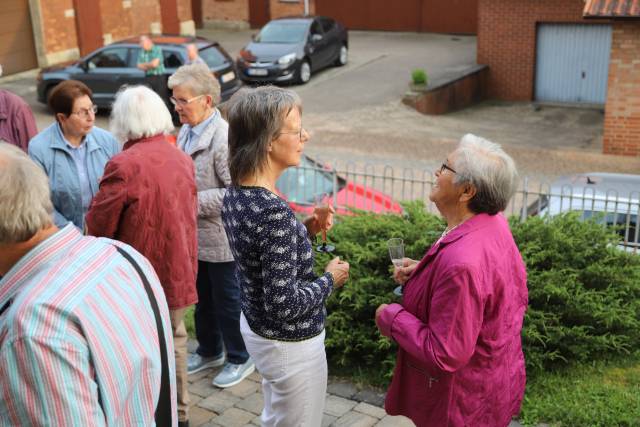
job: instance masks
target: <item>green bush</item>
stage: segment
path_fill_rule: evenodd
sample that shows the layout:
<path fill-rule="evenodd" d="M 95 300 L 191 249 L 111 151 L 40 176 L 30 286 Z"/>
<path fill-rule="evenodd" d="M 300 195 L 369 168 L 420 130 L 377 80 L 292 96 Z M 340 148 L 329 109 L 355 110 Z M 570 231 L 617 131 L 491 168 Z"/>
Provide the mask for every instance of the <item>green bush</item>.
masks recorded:
<path fill-rule="evenodd" d="M 523 332 L 523 342 L 529 377 L 543 369 L 561 366 L 574 362 L 625 354 L 640 345 L 640 258 L 615 249 L 616 234 L 593 222 L 582 222 L 574 215 L 565 215 L 546 221 L 534 217 L 521 224 L 513 219 L 511 223 L 513 233 L 527 266 L 530 301 Z M 378 333 L 374 321 L 374 313 L 379 304 L 397 300 L 392 291 L 395 286 L 391 277 L 392 268 L 385 241 L 393 236 L 404 238 L 406 256 L 419 260 L 444 228 L 443 220 L 424 211 L 424 205 L 413 203 L 405 206 L 407 216 L 365 214 L 342 218 L 329 234 L 329 239 L 336 245 L 336 254 L 351 263 L 350 278 L 344 288 L 335 292 L 326 304 L 328 310 L 326 347 L 329 361 L 335 372 L 366 371 L 371 380 L 382 385 L 389 379 L 395 360 L 395 344 Z M 319 273 L 331 256 L 324 254 L 317 257 L 317 268 Z"/>
<path fill-rule="evenodd" d="M 427 74 L 424 69 L 416 69 L 412 71 L 412 81 L 414 84 L 421 85 L 426 85 L 428 80 Z"/>

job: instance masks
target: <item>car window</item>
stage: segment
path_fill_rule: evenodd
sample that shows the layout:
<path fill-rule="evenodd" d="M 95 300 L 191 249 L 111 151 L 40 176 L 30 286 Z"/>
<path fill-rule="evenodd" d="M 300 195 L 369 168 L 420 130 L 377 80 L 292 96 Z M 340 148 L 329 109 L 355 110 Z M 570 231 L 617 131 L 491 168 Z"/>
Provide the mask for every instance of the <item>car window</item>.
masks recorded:
<path fill-rule="evenodd" d="M 332 20 L 327 18 L 321 18 L 320 21 L 322 28 L 325 33 L 327 33 L 331 31 L 335 28 L 335 21 Z"/>
<path fill-rule="evenodd" d="M 89 68 L 93 69 L 96 68 L 117 68 L 126 67 L 128 48 L 124 47 L 114 48 L 104 49 L 88 61 Z"/>
<path fill-rule="evenodd" d="M 209 46 L 199 51 L 199 55 L 205 62 L 209 67 L 213 68 L 218 67 L 225 64 L 227 61 L 226 57 L 214 46 Z"/>
<path fill-rule="evenodd" d="M 165 68 L 177 68 L 183 65 L 183 61 L 182 56 L 178 52 L 170 50 L 162 50 L 164 60 L 164 64 Z"/>
<path fill-rule="evenodd" d="M 323 33 L 322 27 L 318 21 L 316 20 L 314 20 L 312 24 L 310 29 L 310 33 L 311 35 L 318 34 L 322 35 Z"/>
<path fill-rule="evenodd" d="M 265 43 L 296 43 L 304 40 L 308 26 L 307 22 L 270 22 L 265 26 L 255 38 L 256 42 Z"/>

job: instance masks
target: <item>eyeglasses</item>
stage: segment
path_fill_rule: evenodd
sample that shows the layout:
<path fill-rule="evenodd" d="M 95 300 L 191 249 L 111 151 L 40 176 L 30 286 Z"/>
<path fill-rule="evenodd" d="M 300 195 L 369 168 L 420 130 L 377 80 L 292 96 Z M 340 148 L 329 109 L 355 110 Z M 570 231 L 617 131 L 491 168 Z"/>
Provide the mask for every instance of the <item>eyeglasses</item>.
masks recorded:
<path fill-rule="evenodd" d="M 203 93 L 203 95 L 199 95 L 192 98 L 186 100 L 182 99 L 178 99 L 172 96 L 169 98 L 171 103 L 175 106 L 180 106 L 182 107 L 187 105 L 193 101 L 206 95 L 204 95 Z"/>
<path fill-rule="evenodd" d="M 440 168 L 439 171 L 440 175 L 441 174 L 446 170 L 448 170 L 455 174 L 457 174 L 457 173 L 454 169 L 450 167 L 445 163 L 443 163 Z"/>
<path fill-rule="evenodd" d="M 304 128 L 301 126 L 302 127 L 298 130 L 288 131 L 282 131 L 277 135 L 286 134 L 298 134 L 300 141 L 301 139 L 302 141 Z"/>
<path fill-rule="evenodd" d="M 92 114 L 94 115 L 97 113 L 98 109 L 97 104 L 96 106 L 95 104 L 90 107 L 92 108 L 85 108 L 77 111 L 69 113 L 71 114 L 69 115 L 74 114 L 84 118 L 90 118 Z"/>

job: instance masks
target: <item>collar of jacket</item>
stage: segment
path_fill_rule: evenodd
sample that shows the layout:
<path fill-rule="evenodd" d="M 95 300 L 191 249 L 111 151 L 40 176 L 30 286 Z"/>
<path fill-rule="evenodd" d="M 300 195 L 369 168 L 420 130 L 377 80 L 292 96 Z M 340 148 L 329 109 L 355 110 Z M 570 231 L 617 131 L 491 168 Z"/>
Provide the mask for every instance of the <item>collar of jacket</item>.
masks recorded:
<path fill-rule="evenodd" d="M 190 156 L 199 151 L 201 151 L 209 147 L 212 142 L 213 136 L 218 128 L 218 121 L 223 120 L 219 111 L 215 109 L 214 115 L 209 123 L 198 137 L 197 143 L 190 146 L 190 150 L 185 153 Z M 190 128 L 186 125 L 181 131 L 181 138 L 179 138 L 179 143 L 183 146 L 179 147 L 184 150 L 184 145 L 188 139 Z"/>
<path fill-rule="evenodd" d="M 56 121 L 56 130 L 57 138 L 53 138 L 51 144 L 51 148 L 60 150 L 64 151 L 69 154 L 71 153 L 68 147 L 63 133 L 60 124 Z M 92 134 L 93 128 L 84 138 L 84 143 L 86 143 L 87 152 L 91 152 L 102 148 L 95 139 Z"/>
<path fill-rule="evenodd" d="M 410 278 L 419 274 L 433 259 L 444 247 L 460 239 L 466 235 L 472 232 L 488 226 L 493 216 L 483 213 L 481 214 L 477 214 L 458 226 L 438 242 L 435 243 L 427 252 L 411 275 Z M 500 213 L 496 215 L 503 215 Z"/>
<path fill-rule="evenodd" d="M 124 150 L 125 150 L 131 147 L 136 144 L 143 143 L 166 141 L 166 138 L 164 134 L 158 134 L 153 136 L 140 138 L 139 139 L 129 140 L 124 144 L 123 149 Z"/>

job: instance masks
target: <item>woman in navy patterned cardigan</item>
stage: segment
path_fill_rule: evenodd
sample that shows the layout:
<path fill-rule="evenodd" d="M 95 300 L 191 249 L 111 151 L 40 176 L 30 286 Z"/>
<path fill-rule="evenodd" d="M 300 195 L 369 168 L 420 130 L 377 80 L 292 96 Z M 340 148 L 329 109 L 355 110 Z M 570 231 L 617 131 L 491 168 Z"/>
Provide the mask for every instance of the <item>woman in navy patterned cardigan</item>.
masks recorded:
<path fill-rule="evenodd" d="M 277 195 L 276 181 L 285 169 L 299 164 L 304 146 L 309 137 L 301 123 L 301 102 L 295 92 L 271 86 L 240 90 L 232 99 L 228 110 L 229 132 L 229 160 L 232 183 L 225 196 L 222 213 L 223 222 L 240 275 L 242 316 L 241 330 L 247 349 L 263 377 L 264 408 L 261 417 L 262 426 L 321 426 L 327 379 L 327 365 L 324 345 L 325 301 L 334 288 L 342 286 L 348 277 L 349 265 L 335 257 L 326 267 L 324 274 L 317 278 L 313 271 L 313 251 L 309 236 L 331 227 L 333 212 L 331 208 L 317 209 L 304 224 L 298 221 L 286 201 Z"/>

